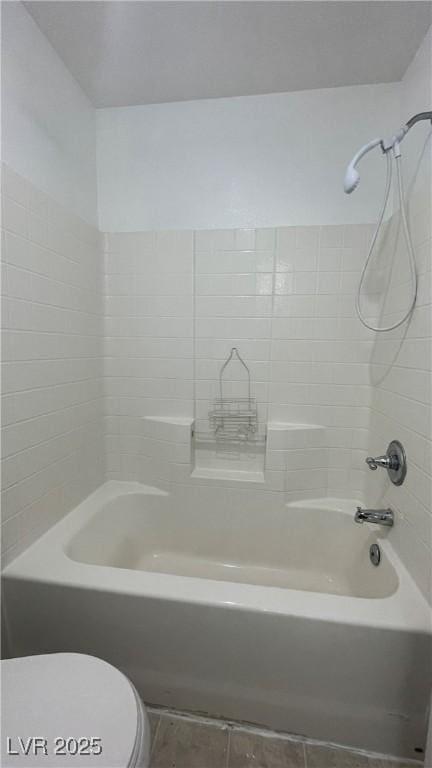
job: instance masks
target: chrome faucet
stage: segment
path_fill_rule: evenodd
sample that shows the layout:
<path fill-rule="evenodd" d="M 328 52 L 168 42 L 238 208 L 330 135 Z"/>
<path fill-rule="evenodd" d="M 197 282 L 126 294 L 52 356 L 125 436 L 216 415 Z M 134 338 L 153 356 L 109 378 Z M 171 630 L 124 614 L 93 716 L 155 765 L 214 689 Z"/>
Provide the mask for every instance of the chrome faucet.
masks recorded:
<path fill-rule="evenodd" d="M 394 513 L 390 508 L 384 509 L 363 509 L 358 505 L 355 515 L 355 522 L 360 523 L 368 522 L 385 526 L 393 526 L 394 522 Z"/>

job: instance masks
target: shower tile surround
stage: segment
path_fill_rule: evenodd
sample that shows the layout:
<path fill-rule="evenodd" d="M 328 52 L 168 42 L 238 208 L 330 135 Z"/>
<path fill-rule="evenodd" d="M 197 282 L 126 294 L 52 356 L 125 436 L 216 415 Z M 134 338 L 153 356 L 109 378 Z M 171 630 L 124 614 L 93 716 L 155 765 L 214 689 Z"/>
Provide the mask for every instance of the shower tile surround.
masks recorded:
<path fill-rule="evenodd" d="M 353 316 L 353 295 L 370 233 L 369 225 L 342 227 L 291 227 L 278 229 L 109 234 L 105 236 L 107 307 L 105 345 L 106 362 L 105 395 L 106 399 L 108 475 L 115 479 L 163 480 L 165 487 L 181 484 L 212 484 L 211 475 L 191 478 L 191 451 L 180 450 L 177 439 L 170 440 L 165 423 L 165 439 L 151 439 L 141 416 L 189 417 L 198 432 L 209 431 L 208 412 L 219 393 L 219 371 L 232 346 L 236 346 L 251 370 L 252 394 L 258 400 L 259 432 L 269 428 L 264 484 L 251 477 L 257 490 L 273 492 L 281 501 L 313 495 L 363 496 L 370 393 L 367 370 L 374 334 L 364 331 Z M 239 457 L 234 451 L 221 457 L 222 470 L 214 484 L 239 486 L 223 469 L 238 468 Z M 245 374 L 238 365 L 231 377 L 224 378 L 231 394 L 245 396 Z M 298 425 L 281 442 L 284 424 Z"/>
<path fill-rule="evenodd" d="M 394 509 L 396 524 L 392 532 L 394 545 L 424 593 L 431 594 L 430 574 L 432 529 L 432 469 L 431 416 L 432 394 L 431 364 L 432 346 L 431 334 L 432 316 L 432 270 L 431 255 L 432 251 L 431 192 L 428 185 L 411 198 L 410 205 L 411 234 L 416 255 L 418 279 L 418 292 L 416 304 L 409 322 L 391 332 L 376 334 L 370 364 L 371 390 L 372 394 L 370 416 L 370 454 L 382 453 L 392 439 L 397 438 L 403 443 L 407 454 L 408 468 L 406 479 L 402 487 L 396 487 L 389 483 L 385 472 L 371 472 L 366 487 L 367 502 Z M 379 324 L 385 326 L 396 322 L 406 310 L 411 288 L 403 264 L 405 255 L 398 249 L 392 276 L 393 284 L 386 297 Z"/>
<path fill-rule="evenodd" d="M 137 480 L 171 490 L 185 499 L 209 486 L 223 504 L 279 505 L 292 499 L 324 495 L 391 503 L 401 522 L 390 535 L 425 594 L 430 554 L 430 432 L 425 413 L 429 402 L 430 220 L 424 198 L 416 197 L 411 206 L 412 227 L 420 275 L 419 301 L 391 369 L 383 369 L 399 336 L 383 338 L 365 330 L 354 316 L 354 295 L 371 232 L 371 225 L 296 227 L 254 230 L 181 231 L 105 234 L 103 248 L 97 231 L 61 208 L 9 169 L 3 168 L 3 458 L 2 551 L 5 564 L 107 478 Z M 259 401 L 261 426 L 268 425 L 265 480 L 246 482 L 195 472 L 190 436 L 193 420 L 205 428 L 208 406 L 217 390 L 218 371 L 232 345 L 237 345 L 252 372 L 252 393 Z M 397 435 L 408 449 L 410 471 L 403 489 L 388 489 L 385 473 L 370 473 L 363 462 L 367 453 L 378 453 Z M 102 292 L 105 296 L 105 328 L 102 334 Z M 376 380 L 377 371 L 385 374 L 383 382 Z"/>
<path fill-rule="evenodd" d="M 2 562 L 6 564 L 104 481 L 102 397 L 102 261 L 100 235 L 97 230 L 66 210 L 3 164 L 2 171 L 2 525 Z"/>

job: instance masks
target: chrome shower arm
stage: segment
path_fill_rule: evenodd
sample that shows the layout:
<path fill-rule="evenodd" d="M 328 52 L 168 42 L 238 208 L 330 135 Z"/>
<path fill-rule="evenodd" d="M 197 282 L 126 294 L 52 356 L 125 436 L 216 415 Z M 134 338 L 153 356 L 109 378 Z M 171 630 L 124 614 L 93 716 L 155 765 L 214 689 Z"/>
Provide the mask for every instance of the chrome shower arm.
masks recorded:
<path fill-rule="evenodd" d="M 408 120 L 406 124 L 390 139 L 383 141 L 384 150 L 387 151 L 392 148 L 396 152 L 400 151 L 398 146 L 413 126 L 420 121 L 430 121 L 432 125 L 432 111 L 427 111 L 418 113 Z"/>
<path fill-rule="evenodd" d="M 425 120 L 429 120 L 432 124 L 432 111 L 424 111 L 426 112 L 422 112 L 418 113 L 408 120 L 406 124 L 406 128 L 409 130 L 412 127 L 418 122 Z"/>

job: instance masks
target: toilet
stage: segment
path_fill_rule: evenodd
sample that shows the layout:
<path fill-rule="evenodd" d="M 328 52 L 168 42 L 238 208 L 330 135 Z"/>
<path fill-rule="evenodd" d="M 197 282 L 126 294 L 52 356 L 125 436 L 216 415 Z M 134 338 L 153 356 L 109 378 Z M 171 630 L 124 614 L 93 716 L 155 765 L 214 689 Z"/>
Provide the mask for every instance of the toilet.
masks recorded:
<path fill-rule="evenodd" d="M 1 721 L 2 743 L 1 764 L 3 768 L 15 766 L 57 768 L 63 766 L 81 768 L 148 768 L 150 751 L 150 727 L 145 708 L 134 686 L 121 672 L 103 660 L 88 655 L 71 653 L 58 653 L 3 660 L 1 664 L 2 702 Z"/>

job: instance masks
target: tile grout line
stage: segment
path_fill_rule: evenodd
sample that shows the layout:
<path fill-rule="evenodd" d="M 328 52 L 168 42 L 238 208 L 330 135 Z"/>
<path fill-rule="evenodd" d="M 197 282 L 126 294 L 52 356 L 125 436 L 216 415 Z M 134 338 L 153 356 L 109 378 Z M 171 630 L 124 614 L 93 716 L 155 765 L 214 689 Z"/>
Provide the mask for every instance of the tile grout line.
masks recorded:
<path fill-rule="evenodd" d="M 158 715 L 157 720 L 157 722 L 154 734 L 153 739 L 151 739 L 150 750 L 150 762 L 154 754 L 159 730 L 161 721 L 161 715 Z"/>
<path fill-rule="evenodd" d="M 355 747 L 317 740 L 308 737 L 262 728 L 237 721 L 220 719 L 199 715 L 195 716 L 190 713 L 173 709 L 153 707 L 146 705 L 148 710 L 154 713 L 160 711 L 160 718 L 165 717 L 188 721 L 200 725 L 206 725 L 221 730 L 227 729 L 229 734 L 229 743 L 232 731 L 240 731 L 250 733 L 263 738 L 277 739 L 302 745 L 304 758 L 305 768 L 307 768 L 307 747 L 315 748 L 322 747 L 342 752 L 347 752 L 357 756 L 361 756 L 371 759 L 391 761 L 393 768 L 409 766 L 413 768 L 422 768 L 422 762 L 409 758 L 404 758 L 382 753 L 372 752 Z"/>
<path fill-rule="evenodd" d="M 227 740 L 227 749 L 226 762 L 225 764 L 226 768 L 229 768 L 230 758 L 231 737 L 231 735 L 232 729 L 228 727 L 227 732 L 228 737 Z"/>
<path fill-rule="evenodd" d="M 307 756 L 306 747 L 306 743 L 304 740 L 302 744 L 303 748 L 303 754 L 304 768 L 308 768 L 307 763 Z"/>

